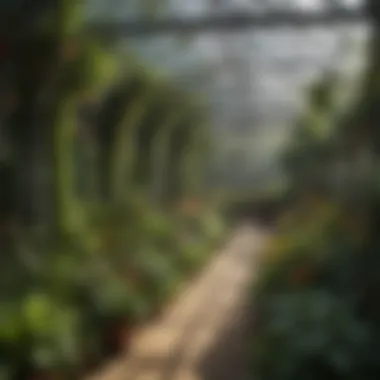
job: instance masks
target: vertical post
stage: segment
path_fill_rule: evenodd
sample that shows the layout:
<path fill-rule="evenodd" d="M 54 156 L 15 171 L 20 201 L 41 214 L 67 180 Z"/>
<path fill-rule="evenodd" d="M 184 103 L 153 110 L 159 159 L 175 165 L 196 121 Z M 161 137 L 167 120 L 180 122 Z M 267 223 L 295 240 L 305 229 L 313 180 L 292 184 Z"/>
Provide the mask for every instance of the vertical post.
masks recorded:
<path fill-rule="evenodd" d="M 369 237 L 368 241 L 370 251 L 373 247 L 373 243 L 378 240 L 377 235 L 378 235 L 380 219 L 380 203 L 379 190 L 376 182 L 376 178 L 379 173 L 380 153 L 380 135 L 378 126 L 380 122 L 380 109 L 379 107 L 380 93 L 380 3 L 376 0 L 367 0 L 366 5 L 368 14 L 372 21 L 372 33 L 368 47 L 368 64 L 366 77 L 363 85 L 362 102 L 360 105 L 364 110 L 364 127 L 368 128 L 367 137 L 367 142 L 371 148 L 373 160 L 372 165 L 372 177 L 370 197 L 368 201 L 369 229 Z M 363 127 L 358 124 L 357 128 Z"/>

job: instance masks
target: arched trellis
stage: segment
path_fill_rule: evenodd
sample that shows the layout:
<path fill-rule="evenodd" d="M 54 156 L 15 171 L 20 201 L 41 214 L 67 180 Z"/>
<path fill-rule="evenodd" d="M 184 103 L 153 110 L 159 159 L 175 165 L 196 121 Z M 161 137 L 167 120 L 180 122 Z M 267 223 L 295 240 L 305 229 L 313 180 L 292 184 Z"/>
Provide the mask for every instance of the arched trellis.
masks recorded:
<path fill-rule="evenodd" d="M 98 116 L 97 126 L 101 173 L 99 179 L 106 198 L 119 201 L 137 191 L 142 195 L 153 200 L 157 197 L 153 194 L 166 192 L 163 187 L 170 185 L 165 179 L 165 166 L 170 166 L 168 159 L 173 157 L 170 153 L 178 142 L 177 129 L 183 127 L 184 110 L 188 108 L 186 95 L 168 85 L 164 79 L 160 80 L 143 71 L 136 69 L 131 75 L 111 90 Z M 195 116 L 193 121 L 189 119 L 188 127 L 195 132 L 197 129 Z M 200 116 L 202 110 L 193 107 L 192 112 Z M 176 161 L 181 161 L 182 157 L 177 157 Z M 184 137 L 190 139 L 190 133 Z"/>
<path fill-rule="evenodd" d="M 64 61 L 73 63 L 82 47 L 88 45 L 88 40 L 82 44 L 77 37 L 79 31 L 83 25 L 78 8 L 80 6 L 79 2 L 65 1 L 67 2 L 57 1 L 53 2 L 40 2 L 35 4 L 25 2 L 19 10 L 18 5 L 4 12 L 4 25 L 12 23 L 13 27 L 4 32 L 6 45 L 13 44 L 12 49 L 18 45 L 29 46 L 28 49 L 18 49 L 24 53 L 24 59 L 18 59 L 19 64 L 28 62 L 29 68 L 35 67 L 29 63 L 34 61 L 31 56 L 40 57 L 45 63 L 38 66 L 38 75 L 30 75 L 29 79 L 33 77 L 35 81 L 56 83 L 50 76 L 52 70 L 45 70 L 53 62 L 59 62 L 64 55 Z M 101 33 L 106 31 L 114 37 L 119 37 L 124 34 L 160 32 L 183 31 L 187 32 L 219 28 L 225 29 L 274 27 L 280 25 L 308 26 L 312 23 L 318 24 L 328 22 L 346 21 L 350 22 L 363 19 L 367 11 L 346 11 L 339 9 L 332 12 L 313 15 L 302 15 L 281 13 L 264 15 L 238 15 L 189 21 L 179 20 L 165 21 L 148 24 L 115 25 L 102 29 L 102 25 L 93 25 L 89 27 Z M 34 212 L 29 210 L 32 203 L 38 203 L 41 209 L 54 209 L 54 207 L 42 207 L 46 200 L 46 194 L 42 195 L 39 202 L 33 201 L 22 192 L 22 198 L 25 204 L 23 214 L 34 214 Z M 29 123 L 29 129 L 23 133 L 23 137 L 31 136 L 25 140 L 30 141 L 34 139 L 40 140 L 49 139 L 45 130 L 31 128 Z M 30 146 L 24 151 L 23 158 L 18 161 L 44 160 L 42 152 L 38 156 Z M 41 188 L 41 184 L 32 183 L 33 179 L 28 180 L 29 184 L 25 186 L 25 180 L 33 171 L 20 176 L 24 181 L 23 185 L 17 188 L 27 188 L 34 187 L 32 193 L 36 194 Z M 76 70 L 72 64 L 72 77 L 78 81 L 84 80 L 83 70 Z M 52 53 L 49 59 L 43 52 L 45 46 L 50 46 L 54 45 L 54 49 L 47 49 Z M 54 22 L 40 24 L 36 21 L 41 20 L 46 16 Z M 17 29 L 17 33 L 13 37 L 9 30 Z M 39 99 L 31 89 L 33 101 Z M 43 107 L 38 106 L 39 110 L 37 113 L 42 114 Z M 27 101 L 29 107 L 33 102 Z M 115 174 L 115 178 L 122 178 Z M 73 35 L 77 41 L 73 41 Z M 50 103 L 54 102 L 51 97 Z M 63 192 L 59 191 L 61 197 Z M 376 14 L 375 10 L 371 14 Z M 16 45 L 12 43 L 18 41 Z M 76 74 L 80 73 L 80 78 Z M 48 88 L 45 93 L 49 93 Z M 34 217 L 30 215 L 29 219 Z"/>
<path fill-rule="evenodd" d="M 152 178 L 150 186 L 150 198 L 162 205 L 164 204 L 165 195 L 168 185 L 167 178 L 167 174 L 170 157 L 171 139 L 173 132 L 180 122 L 183 112 L 183 104 L 179 100 L 175 91 L 171 88 L 163 88 L 162 90 L 165 95 L 165 106 L 167 110 L 162 125 L 155 138 L 152 146 L 151 167 Z"/>
<path fill-rule="evenodd" d="M 131 179 L 132 184 L 135 190 L 147 197 L 149 196 L 151 179 L 153 175 L 151 166 L 151 162 L 153 158 L 154 147 L 154 141 L 166 122 L 166 117 L 168 110 L 164 98 L 165 94 L 161 92 L 163 87 L 152 79 L 150 86 L 149 94 L 145 106 L 146 110 L 140 124 L 134 139 L 135 151 L 135 157 L 134 166 Z"/>
<path fill-rule="evenodd" d="M 179 121 L 176 129 L 174 129 L 171 137 L 172 141 L 171 148 L 169 152 L 169 164 L 167 181 L 169 185 L 167 191 L 167 199 L 175 202 L 188 197 L 196 197 L 200 196 L 201 185 L 204 181 L 203 177 L 210 146 L 208 144 L 209 140 L 207 125 L 203 122 L 201 114 L 201 108 L 190 104 L 190 106 Z"/>
<path fill-rule="evenodd" d="M 130 151 L 133 147 L 130 142 L 133 137 L 134 131 L 138 122 L 134 119 L 139 117 L 135 115 L 142 106 L 137 102 L 143 102 L 146 90 L 146 84 L 144 78 L 133 74 L 127 78 L 112 89 L 105 102 L 99 114 L 99 119 L 97 123 L 99 156 L 100 171 L 99 174 L 99 187 L 103 189 L 102 193 L 105 199 L 120 198 L 119 187 L 126 186 L 127 182 L 127 172 L 131 153 Z"/>

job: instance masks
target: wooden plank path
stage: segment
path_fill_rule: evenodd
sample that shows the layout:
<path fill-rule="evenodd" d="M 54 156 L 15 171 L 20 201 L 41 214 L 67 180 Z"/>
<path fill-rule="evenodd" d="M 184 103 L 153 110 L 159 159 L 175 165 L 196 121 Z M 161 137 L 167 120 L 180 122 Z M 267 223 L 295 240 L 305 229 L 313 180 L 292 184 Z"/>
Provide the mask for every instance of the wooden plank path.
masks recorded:
<path fill-rule="evenodd" d="M 137 331 L 128 354 L 115 360 L 100 372 L 87 380 L 243 380 L 249 379 L 249 361 L 247 355 L 249 340 L 247 318 L 246 295 L 257 267 L 256 260 L 266 240 L 266 234 L 257 227 L 243 226 L 234 233 L 229 242 L 221 251 L 216 253 L 207 267 L 163 313 L 161 317 Z"/>

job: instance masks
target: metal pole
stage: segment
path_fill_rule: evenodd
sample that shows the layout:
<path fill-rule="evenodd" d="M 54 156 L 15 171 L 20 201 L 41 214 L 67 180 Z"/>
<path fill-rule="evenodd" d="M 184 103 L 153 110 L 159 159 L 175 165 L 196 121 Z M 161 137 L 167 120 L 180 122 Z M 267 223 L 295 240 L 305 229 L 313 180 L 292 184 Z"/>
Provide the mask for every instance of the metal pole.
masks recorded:
<path fill-rule="evenodd" d="M 230 32 L 234 30 L 257 29 L 273 29 L 286 27 L 299 28 L 318 26 L 334 26 L 340 24 L 347 24 L 360 23 L 367 20 L 370 15 L 367 9 L 334 9 L 327 11 L 310 12 L 282 11 L 273 11 L 266 13 L 250 13 L 244 12 L 230 13 L 226 15 L 195 17 L 181 17 L 151 21 L 144 21 L 140 20 L 132 21 L 95 21 L 88 23 L 88 31 L 97 35 L 107 37 L 118 38 L 131 36 L 181 33 L 183 34 L 203 32 L 207 31 Z M 378 8 L 379 4 L 374 7 Z"/>

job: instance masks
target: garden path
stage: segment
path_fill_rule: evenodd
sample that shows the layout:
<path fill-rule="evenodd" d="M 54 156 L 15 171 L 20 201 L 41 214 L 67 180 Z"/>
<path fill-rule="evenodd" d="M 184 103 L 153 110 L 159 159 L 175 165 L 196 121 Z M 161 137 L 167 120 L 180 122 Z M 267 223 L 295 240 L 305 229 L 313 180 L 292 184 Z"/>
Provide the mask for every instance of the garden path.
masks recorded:
<path fill-rule="evenodd" d="M 164 312 L 161 316 L 136 332 L 128 353 L 119 358 L 88 380 L 245 380 L 249 379 L 249 361 L 247 355 L 249 348 L 249 306 L 247 294 L 252 280 L 257 272 L 257 260 L 267 235 L 260 227 L 245 225 L 238 229 L 229 240 L 228 244 L 212 258 L 208 266 L 202 271 Z"/>

